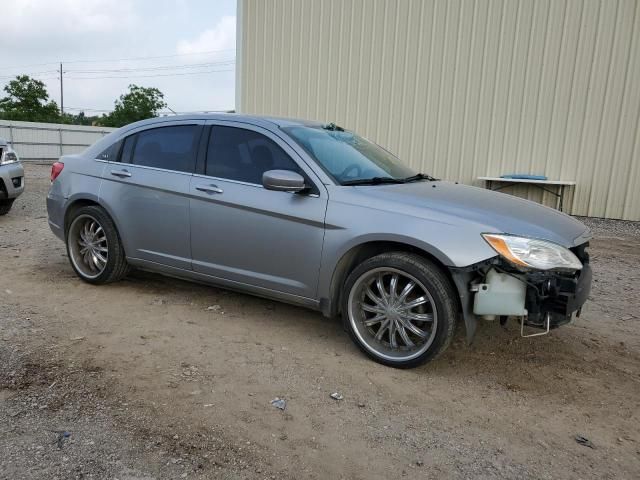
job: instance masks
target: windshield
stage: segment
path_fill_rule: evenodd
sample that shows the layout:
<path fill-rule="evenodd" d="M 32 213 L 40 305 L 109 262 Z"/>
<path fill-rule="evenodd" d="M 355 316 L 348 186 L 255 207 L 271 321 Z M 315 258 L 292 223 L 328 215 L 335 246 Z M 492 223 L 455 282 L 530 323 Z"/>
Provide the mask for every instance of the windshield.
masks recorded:
<path fill-rule="evenodd" d="M 416 175 L 415 171 L 406 166 L 396 157 L 381 147 L 351 132 L 345 131 L 337 127 L 311 127 L 302 126 L 284 128 L 284 130 L 315 159 L 318 164 L 340 184 L 354 184 L 360 181 L 375 180 L 402 180 Z"/>

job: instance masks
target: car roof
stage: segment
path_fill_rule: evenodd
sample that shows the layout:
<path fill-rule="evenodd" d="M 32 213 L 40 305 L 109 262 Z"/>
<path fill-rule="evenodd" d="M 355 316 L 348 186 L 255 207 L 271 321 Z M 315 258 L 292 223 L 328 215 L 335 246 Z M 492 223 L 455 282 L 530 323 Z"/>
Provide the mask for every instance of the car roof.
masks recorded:
<path fill-rule="evenodd" d="M 124 126 L 108 134 L 86 149 L 84 153 L 90 156 L 97 155 L 114 142 L 133 131 L 141 127 L 156 125 L 160 126 L 164 123 L 185 120 L 222 120 L 248 124 L 250 125 L 259 126 L 272 131 L 277 128 L 298 126 L 319 127 L 325 124 L 321 122 L 268 116 L 249 115 L 234 113 L 220 113 L 198 113 L 156 117 L 135 122 Z"/>
<path fill-rule="evenodd" d="M 183 120 L 222 120 L 246 123 L 254 125 L 271 127 L 275 126 L 282 127 L 302 126 L 317 127 L 324 124 L 321 122 L 308 120 L 285 118 L 269 116 L 250 115 L 234 113 L 195 113 L 193 114 L 186 114 L 158 117 L 141 121 L 129 125 L 137 127 L 170 121 Z"/>

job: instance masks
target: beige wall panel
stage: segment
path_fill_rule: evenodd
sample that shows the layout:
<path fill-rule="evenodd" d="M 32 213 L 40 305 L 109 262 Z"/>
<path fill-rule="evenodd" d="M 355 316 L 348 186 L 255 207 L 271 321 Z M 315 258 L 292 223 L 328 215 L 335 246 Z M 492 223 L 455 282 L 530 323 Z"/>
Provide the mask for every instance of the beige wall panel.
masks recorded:
<path fill-rule="evenodd" d="M 333 121 L 373 139 L 417 169 L 450 180 L 478 185 L 477 176 L 516 173 L 546 174 L 550 179 L 575 180 L 578 184 L 566 209 L 572 214 L 640 220 L 640 0 L 239 0 L 237 108 L 240 112 Z M 556 198 L 529 187 L 513 192 L 553 206 Z"/>

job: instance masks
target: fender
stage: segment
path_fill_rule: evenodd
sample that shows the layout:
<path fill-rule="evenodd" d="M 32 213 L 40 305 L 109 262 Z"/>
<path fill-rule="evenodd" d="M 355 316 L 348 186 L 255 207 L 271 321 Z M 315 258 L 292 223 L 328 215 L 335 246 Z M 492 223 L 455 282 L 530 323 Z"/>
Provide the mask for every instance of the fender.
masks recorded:
<path fill-rule="evenodd" d="M 99 196 L 93 193 L 83 193 L 74 195 L 67 199 L 63 207 L 64 233 L 66 237 L 66 227 L 67 215 L 70 208 L 79 203 L 85 202 L 98 205 L 105 210 L 115 225 L 118 232 L 118 236 L 121 230 L 118 219 L 113 213 L 112 209 L 106 204 L 102 200 Z M 127 253 L 125 249 L 125 256 Z M 123 248 L 124 250 L 124 243 Z"/>
<path fill-rule="evenodd" d="M 330 317 L 337 315 L 339 309 L 340 287 L 348 268 L 353 264 L 358 252 L 365 252 L 367 248 L 371 248 L 368 253 L 376 254 L 376 249 L 383 251 L 388 251 L 390 245 L 396 244 L 398 250 L 413 250 L 432 258 L 446 270 L 452 263 L 448 256 L 432 245 L 414 238 L 396 234 L 376 233 L 368 233 L 356 237 L 341 245 L 337 251 L 333 251 L 323 258 L 320 270 L 318 293 L 323 314 Z M 324 262 L 326 258 L 339 259 L 328 264 Z M 325 245 L 324 253 L 328 250 Z"/>

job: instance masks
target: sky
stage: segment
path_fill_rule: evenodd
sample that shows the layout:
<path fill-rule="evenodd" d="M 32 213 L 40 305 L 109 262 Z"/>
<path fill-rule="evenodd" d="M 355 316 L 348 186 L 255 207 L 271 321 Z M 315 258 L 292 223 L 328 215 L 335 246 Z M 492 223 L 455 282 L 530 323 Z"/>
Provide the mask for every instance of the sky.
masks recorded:
<path fill-rule="evenodd" d="M 163 92 L 169 108 L 177 112 L 228 110 L 234 108 L 236 1 L 231 0 L 13 0 L 2 7 L 2 27 L 0 31 L 0 89 L 17 74 L 28 74 L 45 82 L 51 99 L 60 104 L 59 62 L 63 63 L 64 104 L 66 113 L 76 113 L 83 109 L 87 115 L 99 114 L 113 109 L 114 101 L 127 90 L 129 84 L 158 88 Z"/>

